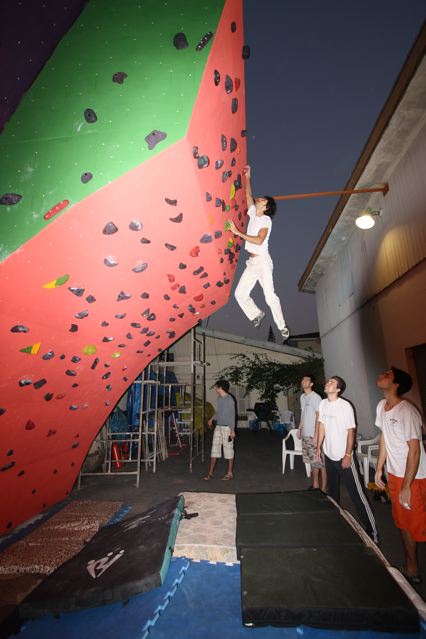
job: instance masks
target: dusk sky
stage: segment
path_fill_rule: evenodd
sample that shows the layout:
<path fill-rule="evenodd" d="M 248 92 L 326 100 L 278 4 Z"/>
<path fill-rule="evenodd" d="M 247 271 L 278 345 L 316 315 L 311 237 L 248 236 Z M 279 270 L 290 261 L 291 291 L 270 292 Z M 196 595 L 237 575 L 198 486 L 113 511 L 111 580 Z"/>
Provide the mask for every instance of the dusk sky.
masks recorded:
<path fill-rule="evenodd" d="M 251 165 L 254 195 L 282 195 L 294 193 L 343 189 L 424 20 L 425 0 L 244 0 L 245 26 L 245 42 L 251 47 L 251 55 L 246 64 L 246 92 L 248 159 Z M 13 111 L 21 96 L 85 4 L 83 0 L 4 0 L 0 10 L 0 53 L 2 64 L 0 106 L 0 130 Z M 297 284 L 329 219 L 338 197 L 280 203 L 274 219 L 270 250 L 274 263 L 275 284 L 292 335 L 317 331 L 317 322 L 314 296 L 297 292 Z M 267 313 L 260 329 L 256 330 L 239 309 L 234 299 L 204 322 L 208 327 L 248 337 L 266 339 L 273 321 L 258 285 L 253 297 Z M 243 251 L 233 288 L 242 273 L 246 255 Z"/>

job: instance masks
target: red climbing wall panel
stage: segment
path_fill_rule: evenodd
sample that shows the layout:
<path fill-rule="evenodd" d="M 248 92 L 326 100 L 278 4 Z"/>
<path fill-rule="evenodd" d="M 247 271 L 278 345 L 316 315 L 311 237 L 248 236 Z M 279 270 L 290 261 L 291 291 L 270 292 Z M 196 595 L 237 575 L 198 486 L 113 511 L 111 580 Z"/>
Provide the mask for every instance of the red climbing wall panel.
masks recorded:
<path fill-rule="evenodd" d="M 244 92 L 242 8 L 240 0 L 227 1 L 212 46 L 186 138 L 79 202 L 3 262 L 1 266 L 3 311 L 0 319 L 1 349 L 3 357 L 0 408 L 1 445 L 0 454 L 0 534 L 68 496 L 93 439 L 123 392 L 149 362 L 191 327 L 228 301 L 240 246 L 224 228 L 227 217 L 244 222 L 245 204 L 241 183 L 242 167 L 246 162 Z"/>

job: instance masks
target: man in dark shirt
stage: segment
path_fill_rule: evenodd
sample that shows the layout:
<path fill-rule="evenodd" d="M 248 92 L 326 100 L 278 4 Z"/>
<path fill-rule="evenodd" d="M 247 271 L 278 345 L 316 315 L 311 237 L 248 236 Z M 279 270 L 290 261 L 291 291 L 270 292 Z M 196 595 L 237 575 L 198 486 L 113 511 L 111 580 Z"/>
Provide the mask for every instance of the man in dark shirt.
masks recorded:
<path fill-rule="evenodd" d="M 215 387 L 218 396 L 216 414 L 207 422 L 210 427 L 216 424 L 214 432 L 211 453 L 211 459 L 209 471 L 203 480 L 208 481 L 213 478 L 217 461 L 222 455 L 222 447 L 224 457 L 228 462 L 228 467 L 227 472 L 222 478 L 222 480 L 231 480 L 233 476 L 234 452 L 235 426 L 235 405 L 232 396 L 228 394 L 230 385 L 227 380 L 221 379 L 216 382 Z"/>

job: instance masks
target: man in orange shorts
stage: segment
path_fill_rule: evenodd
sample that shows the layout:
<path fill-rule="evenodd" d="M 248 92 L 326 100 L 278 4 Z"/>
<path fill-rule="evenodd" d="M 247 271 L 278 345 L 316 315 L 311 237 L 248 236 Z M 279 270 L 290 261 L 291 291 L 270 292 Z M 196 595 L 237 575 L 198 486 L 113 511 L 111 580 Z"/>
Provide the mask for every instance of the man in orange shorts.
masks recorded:
<path fill-rule="evenodd" d="M 426 455 L 422 439 L 422 418 L 416 408 L 402 396 L 411 389 L 412 380 L 409 374 L 392 366 L 388 371 L 380 374 L 377 380 L 377 386 L 383 391 L 384 397 L 377 406 L 376 425 L 381 431 L 379 455 L 374 482 L 380 488 L 386 488 L 382 480 L 384 463 L 387 465 L 388 483 L 392 504 L 392 513 L 395 525 L 400 529 L 406 565 L 401 571 L 410 583 L 417 584 L 421 582 L 417 559 L 417 542 L 426 541 Z"/>

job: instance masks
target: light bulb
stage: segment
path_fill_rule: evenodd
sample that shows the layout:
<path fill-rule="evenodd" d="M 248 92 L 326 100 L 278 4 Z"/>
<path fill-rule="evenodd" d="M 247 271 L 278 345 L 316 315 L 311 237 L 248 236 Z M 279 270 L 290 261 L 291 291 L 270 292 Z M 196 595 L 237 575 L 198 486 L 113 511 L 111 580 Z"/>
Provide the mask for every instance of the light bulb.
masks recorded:
<path fill-rule="evenodd" d="M 373 217 L 369 214 L 363 214 L 357 218 L 355 222 L 358 228 L 365 229 L 363 230 L 372 228 L 375 224 L 375 221 Z"/>

